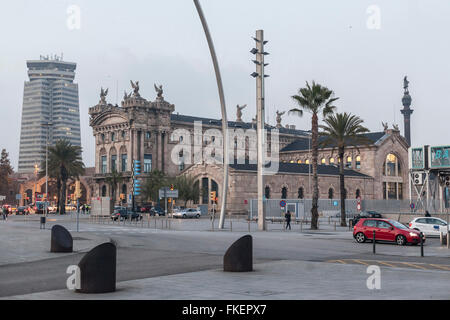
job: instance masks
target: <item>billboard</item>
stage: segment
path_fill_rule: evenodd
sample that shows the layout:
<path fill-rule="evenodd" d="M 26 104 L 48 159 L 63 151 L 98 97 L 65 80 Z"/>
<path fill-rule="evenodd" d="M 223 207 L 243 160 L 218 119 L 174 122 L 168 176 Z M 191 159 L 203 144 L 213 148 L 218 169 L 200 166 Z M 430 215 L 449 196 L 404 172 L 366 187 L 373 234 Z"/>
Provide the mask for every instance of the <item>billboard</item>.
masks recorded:
<path fill-rule="evenodd" d="M 430 169 L 437 169 L 450 168 L 450 146 L 436 146 L 434 147 L 430 147 L 429 154 L 429 161 Z"/>
<path fill-rule="evenodd" d="M 421 147 L 417 148 L 410 148 L 409 151 L 409 155 L 410 169 L 417 170 L 424 170 L 425 168 L 425 149 L 424 147 Z"/>

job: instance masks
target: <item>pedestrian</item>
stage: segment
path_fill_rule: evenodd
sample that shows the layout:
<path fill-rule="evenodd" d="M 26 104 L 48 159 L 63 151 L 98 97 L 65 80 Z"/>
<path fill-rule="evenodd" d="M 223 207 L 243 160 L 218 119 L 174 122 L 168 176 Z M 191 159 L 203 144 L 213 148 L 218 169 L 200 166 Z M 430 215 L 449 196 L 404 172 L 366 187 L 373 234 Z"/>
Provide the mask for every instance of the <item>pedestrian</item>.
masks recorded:
<path fill-rule="evenodd" d="M 289 230 L 291 230 L 291 224 L 290 226 L 291 218 L 291 214 L 289 210 L 288 210 L 286 214 L 285 213 L 286 225 L 286 231 L 289 226 Z"/>
<path fill-rule="evenodd" d="M 7 221 L 8 212 L 8 208 L 5 206 L 3 206 L 2 214 L 3 216 L 3 220 Z"/>
<path fill-rule="evenodd" d="M 89 214 L 90 206 L 91 205 L 87 205 L 86 203 L 86 214 Z"/>
<path fill-rule="evenodd" d="M 431 217 L 431 215 L 428 210 L 427 210 L 425 214 L 425 217 Z"/>
<path fill-rule="evenodd" d="M 86 204 L 83 204 L 82 207 L 82 214 L 85 214 L 86 210 Z"/>

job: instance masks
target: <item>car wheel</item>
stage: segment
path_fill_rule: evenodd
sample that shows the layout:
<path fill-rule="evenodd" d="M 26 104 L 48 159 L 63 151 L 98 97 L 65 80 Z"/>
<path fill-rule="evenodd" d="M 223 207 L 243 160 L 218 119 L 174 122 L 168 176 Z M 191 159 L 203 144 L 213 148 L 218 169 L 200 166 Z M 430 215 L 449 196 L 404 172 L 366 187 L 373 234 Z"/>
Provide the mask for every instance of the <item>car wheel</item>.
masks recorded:
<path fill-rule="evenodd" d="M 367 240 L 366 239 L 365 235 L 361 232 L 360 232 L 356 234 L 355 238 L 358 243 L 363 243 Z"/>
<path fill-rule="evenodd" d="M 183 217 L 184 220 L 187 216 L 186 215 L 186 214 L 183 214 L 182 218 Z"/>
<path fill-rule="evenodd" d="M 196 218 L 199 219 L 200 217 L 199 213 L 198 215 L 197 213 Z"/>
<path fill-rule="evenodd" d="M 406 244 L 407 243 L 406 238 L 402 235 L 398 235 L 396 238 L 396 242 L 397 244 L 402 246 Z"/>

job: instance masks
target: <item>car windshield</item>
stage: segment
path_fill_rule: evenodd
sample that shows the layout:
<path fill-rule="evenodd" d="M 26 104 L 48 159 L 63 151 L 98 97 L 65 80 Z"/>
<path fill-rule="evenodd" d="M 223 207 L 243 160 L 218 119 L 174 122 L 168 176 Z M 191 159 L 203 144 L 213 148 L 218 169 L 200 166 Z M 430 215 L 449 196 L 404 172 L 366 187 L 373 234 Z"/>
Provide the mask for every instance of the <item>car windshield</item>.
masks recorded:
<path fill-rule="evenodd" d="M 389 224 L 390 223 L 397 228 L 402 229 L 409 229 L 404 225 L 402 224 L 397 221 L 393 220 L 389 220 Z"/>

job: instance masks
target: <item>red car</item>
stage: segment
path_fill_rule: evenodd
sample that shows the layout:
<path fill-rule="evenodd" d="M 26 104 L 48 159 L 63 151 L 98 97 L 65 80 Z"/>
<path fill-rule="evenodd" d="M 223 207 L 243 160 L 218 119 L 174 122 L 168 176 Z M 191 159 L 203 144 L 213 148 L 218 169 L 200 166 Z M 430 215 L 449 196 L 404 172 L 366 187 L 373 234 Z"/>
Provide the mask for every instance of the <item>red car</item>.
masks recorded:
<path fill-rule="evenodd" d="M 358 243 L 363 243 L 367 240 L 373 240 L 373 233 L 375 230 L 375 241 L 386 241 L 395 242 L 399 245 L 406 245 L 407 243 L 416 244 L 420 243 L 420 232 L 416 230 L 410 229 L 397 221 L 389 219 L 382 219 L 369 218 L 365 219 L 362 219 L 354 226 L 353 235 L 355 239 Z M 425 243 L 425 237 L 423 234 L 423 240 Z"/>

